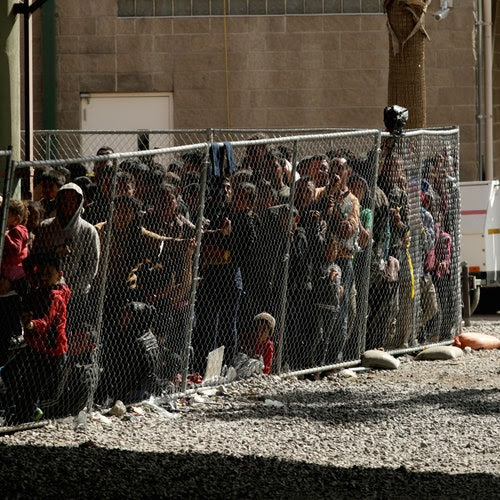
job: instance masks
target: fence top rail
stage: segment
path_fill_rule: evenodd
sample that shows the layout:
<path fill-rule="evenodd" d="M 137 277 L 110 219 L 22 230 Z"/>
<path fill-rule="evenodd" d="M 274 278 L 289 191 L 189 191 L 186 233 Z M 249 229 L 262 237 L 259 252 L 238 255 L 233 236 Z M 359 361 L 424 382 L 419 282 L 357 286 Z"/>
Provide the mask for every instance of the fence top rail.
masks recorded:
<path fill-rule="evenodd" d="M 167 133 L 171 134 L 178 133 L 204 133 L 208 131 L 215 132 L 248 133 L 269 132 L 319 132 L 323 133 L 340 132 L 348 132 L 367 131 L 367 129 L 363 129 L 351 127 L 318 127 L 314 128 L 290 128 L 268 129 L 226 129 L 222 128 L 194 129 L 148 129 L 118 130 L 100 129 L 92 130 L 70 129 L 61 129 L 33 130 L 37 134 L 129 134 L 152 133 Z M 449 126 L 435 127 L 430 127 L 423 129 L 410 129 L 404 132 L 404 135 L 413 135 L 417 133 L 448 133 L 457 131 L 460 128 L 454 124 Z M 390 134 L 383 131 L 382 134 Z"/>
<path fill-rule="evenodd" d="M 138 151 L 115 153 L 104 155 L 96 155 L 64 159 L 55 160 L 21 161 L 16 163 L 17 168 L 36 166 L 60 166 L 73 163 L 88 162 L 92 162 L 105 160 L 122 159 L 147 156 L 188 151 L 199 149 L 207 149 L 209 145 L 208 143 L 198 143 L 189 145 Z"/>
<path fill-rule="evenodd" d="M 214 132 L 220 132 L 243 133 L 256 133 L 261 132 L 265 133 L 280 132 L 309 132 L 309 131 L 318 133 L 319 132 L 327 132 L 350 131 L 354 131 L 363 130 L 358 128 L 352 127 L 316 127 L 314 128 L 287 128 L 271 129 L 273 128 L 265 129 L 266 128 L 258 129 L 224 129 L 226 128 L 219 129 L 215 128 L 210 130 Z"/>
<path fill-rule="evenodd" d="M 8 156 L 12 154 L 12 151 L 8 150 L 0 150 L 0 156 Z"/>
<path fill-rule="evenodd" d="M 231 145 L 234 147 L 253 145 L 268 144 L 277 144 L 286 142 L 299 141 L 297 142 L 325 139 L 334 139 L 350 137 L 354 137 L 370 135 L 374 135 L 378 136 L 380 134 L 380 130 L 376 129 L 366 129 L 364 130 L 358 129 L 352 131 L 321 134 L 302 135 L 260 139 L 256 140 L 236 141 L 231 141 Z"/>
<path fill-rule="evenodd" d="M 260 132 L 265 133 L 288 132 L 290 133 L 299 132 L 317 132 L 353 131 L 362 130 L 362 129 L 346 127 L 319 127 L 317 128 L 293 128 L 271 129 L 219 129 L 215 128 L 211 129 L 148 129 L 120 130 L 108 130 L 104 129 L 88 130 L 73 129 L 59 130 L 55 129 L 47 130 L 33 130 L 34 134 L 46 135 L 55 134 L 63 135 L 64 134 L 80 134 L 84 135 L 95 134 L 105 134 L 112 135 L 149 133 L 154 134 L 205 133 L 209 132 L 218 133 L 222 132 L 235 133 L 256 133 Z"/>
<path fill-rule="evenodd" d="M 17 168 L 36 166 L 57 166 L 81 162 L 92 162 L 113 159 L 122 159 L 136 157 L 140 157 L 188 151 L 195 149 L 209 148 L 210 143 L 200 143 L 196 144 L 172 147 L 121 153 L 114 153 L 106 155 L 96 155 L 56 160 L 22 161 L 15 164 Z M 373 135 L 379 136 L 380 130 L 376 129 L 368 130 L 358 130 L 347 132 L 341 132 L 325 134 L 318 134 L 272 138 L 242 141 L 232 141 L 231 144 L 236 147 L 252 145 L 284 143 L 294 141 L 304 141 L 350 137 Z"/>
<path fill-rule="evenodd" d="M 417 129 L 413 130 L 403 131 L 400 137 L 415 137 L 423 135 L 436 136 L 447 136 L 456 135 L 459 131 L 459 127 L 455 126 L 449 126 L 451 127 L 435 128 Z M 382 137 L 389 137 L 391 134 L 388 132 L 382 132 Z"/>
<path fill-rule="evenodd" d="M 113 159 L 124 159 L 128 158 L 149 156 L 189 151 L 196 149 L 208 149 L 211 144 L 205 142 L 194 144 L 138 151 L 115 153 L 104 155 L 95 155 L 55 160 L 23 161 L 15 163 L 17 168 L 36 166 L 55 166 L 81 162 L 92 162 Z M 331 132 L 332 133 L 298 135 L 259 139 L 255 140 L 231 141 L 232 147 L 243 147 L 251 145 L 257 145 L 278 144 L 288 142 L 297 142 L 326 139 L 334 139 L 372 135 L 386 137 L 390 136 L 390 133 L 382 131 L 378 129 L 352 129 L 354 130 Z M 439 136 L 450 136 L 458 134 L 459 128 L 455 126 L 443 128 L 410 130 L 402 134 L 401 137 L 416 137 L 424 135 Z"/>
<path fill-rule="evenodd" d="M 83 135 L 96 134 L 117 135 L 124 134 L 135 134 L 133 135 L 144 133 L 161 134 L 196 133 L 207 133 L 207 129 L 178 129 L 164 130 L 146 129 L 124 130 L 59 130 L 33 130 L 34 134 L 47 135 L 79 134 Z"/>

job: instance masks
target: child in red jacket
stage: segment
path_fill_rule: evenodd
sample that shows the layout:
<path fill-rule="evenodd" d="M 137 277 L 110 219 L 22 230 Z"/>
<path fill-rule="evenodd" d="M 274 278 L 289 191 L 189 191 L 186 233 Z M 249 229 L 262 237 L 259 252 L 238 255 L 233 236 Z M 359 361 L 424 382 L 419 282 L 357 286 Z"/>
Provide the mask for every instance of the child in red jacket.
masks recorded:
<path fill-rule="evenodd" d="M 40 398 L 52 396 L 62 377 L 68 346 L 66 330 L 67 306 L 71 293 L 64 281 L 59 258 L 54 253 L 37 257 L 36 263 L 38 284 L 27 296 L 25 302 L 26 311 L 20 316 L 24 329 L 24 339 L 27 345 L 4 368 L 1 373 L 3 381 L 9 390 L 15 407 L 15 414 L 12 420 L 17 423 L 31 420 L 37 408 L 36 404 Z"/>
<path fill-rule="evenodd" d="M 26 292 L 27 284 L 22 263 L 28 254 L 28 231 L 25 225 L 27 218 L 27 208 L 23 201 L 14 199 L 9 201 L 8 215 L 0 271 L 0 317 L 3 325 L 0 331 L 0 367 L 7 361 L 11 342 L 22 334 L 19 318 L 21 303 L 21 298 Z"/>
<path fill-rule="evenodd" d="M 64 356 L 68 349 L 68 345 L 66 332 L 67 306 L 71 293 L 69 288 L 64 282 L 59 258 L 54 253 L 37 258 L 36 266 L 39 284 L 27 296 L 25 302 L 25 311 L 21 317 L 24 328 L 24 339 L 29 347 L 41 354 L 54 358 Z"/>
<path fill-rule="evenodd" d="M 266 312 L 262 312 L 254 317 L 254 327 L 256 343 L 254 349 L 255 356 L 261 356 L 264 363 L 264 367 L 263 374 L 269 374 L 271 369 L 274 352 L 274 343 L 270 338 L 274 330 L 276 321 L 272 315 Z"/>

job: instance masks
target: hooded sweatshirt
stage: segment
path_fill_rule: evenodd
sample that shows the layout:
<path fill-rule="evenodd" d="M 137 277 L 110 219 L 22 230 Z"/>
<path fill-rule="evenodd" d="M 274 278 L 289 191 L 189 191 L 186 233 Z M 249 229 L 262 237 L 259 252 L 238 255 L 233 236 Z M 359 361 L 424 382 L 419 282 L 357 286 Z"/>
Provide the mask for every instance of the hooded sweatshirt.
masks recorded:
<path fill-rule="evenodd" d="M 74 190 L 79 196 L 80 202 L 78 207 L 67 223 L 63 226 L 62 218 L 58 207 L 56 217 L 42 221 L 37 232 L 32 251 L 33 255 L 56 251 L 57 249 L 66 245 L 70 247 L 71 251 L 63 260 L 63 270 L 66 282 L 75 296 L 89 291 L 92 282 L 97 273 L 100 254 L 100 241 L 96 230 L 94 226 L 82 218 L 83 208 L 83 194 L 81 189 L 77 184 L 69 183 L 62 186 L 57 195 L 56 200 L 67 190 Z"/>

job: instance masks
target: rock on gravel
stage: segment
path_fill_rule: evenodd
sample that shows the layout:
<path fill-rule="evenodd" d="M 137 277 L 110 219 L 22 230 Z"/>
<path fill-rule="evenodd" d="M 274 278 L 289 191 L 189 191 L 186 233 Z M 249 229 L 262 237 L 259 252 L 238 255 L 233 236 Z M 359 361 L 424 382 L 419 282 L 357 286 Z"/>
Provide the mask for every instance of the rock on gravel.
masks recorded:
<path fill-rule="evenodd" d="M 346 377 L 335 373 L 316 381 L 262 376 L 183 399 L 162 414 L 145 407 L 131 409 L 122 417 L 91 415 L 85 427 L 75 425 L 74 418 L 52 421 L 45 427 L 0 437 L 0 489 L 3 497 L 23 498 L 64 496 L 69 498 L 157 497 L 182 498 L 496 498 L 500 489 L 500 350 L 470 352 L 455 360 L 415 362 L 409 355 L 400 358 L 401 364 L 397 370 L 372 370 L 356 372 L 356 377 Z M 470 329 L 500 335 L 500 321 L 474 322 Z"/>

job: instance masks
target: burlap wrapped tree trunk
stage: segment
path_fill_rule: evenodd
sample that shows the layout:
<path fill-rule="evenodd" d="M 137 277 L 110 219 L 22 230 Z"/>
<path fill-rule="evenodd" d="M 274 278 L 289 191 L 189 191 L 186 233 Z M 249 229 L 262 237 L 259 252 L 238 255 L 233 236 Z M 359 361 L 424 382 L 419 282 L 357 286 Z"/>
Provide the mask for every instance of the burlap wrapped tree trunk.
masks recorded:
<path fill-rule="evenodd" d="M 425 73 L 425 40 L 428 36 L 424 26 L 425 13 L 432 0 L 384 0 L 384 6 L 387 16 L 387 22 L 390 44 L 389 55 L 388 105 L 396 104 L 403 106 L 409 110 L 409 119 L 406 128 L 421 128 L 426 126 L 426 96 Z"/>

